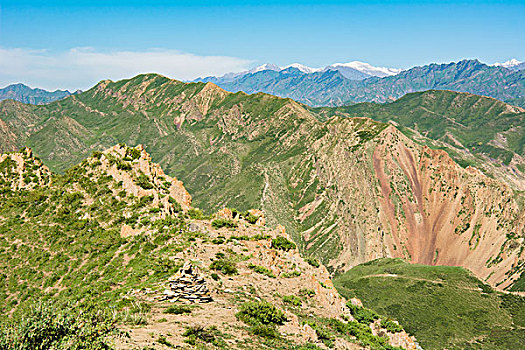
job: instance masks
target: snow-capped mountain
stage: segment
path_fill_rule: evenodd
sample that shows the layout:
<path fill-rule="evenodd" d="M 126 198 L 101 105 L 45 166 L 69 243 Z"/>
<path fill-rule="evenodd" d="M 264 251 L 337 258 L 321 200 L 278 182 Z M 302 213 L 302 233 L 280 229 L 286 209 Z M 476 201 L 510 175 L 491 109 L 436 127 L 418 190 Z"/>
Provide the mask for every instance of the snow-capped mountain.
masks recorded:
<path fill-rule="evenodd" d="M 402 71 L 401 69 L 381 67 L 376 67 L 364 62 L 354 61 L 346 63 L 337 63 L 321 68 L 313 68 L 299 63 L 295 63 L 282 67 L 274 64 L 268 63 L 241 72 L 229 73 L 219 77 L 207 77 L 194 80 L 205 82 L 210 81 L 216 83 L 230 82 L 241 78 L 247 75 L 265 71 L 273 71 L 280 72 L 292 68 L 296 69 L 305 74 L 310 74 L 329 71 L 337 71 L 348 79 L 355 80 L 361 80 L 373 77 L 385 77 L 395 75 Z"/>
<path fill-rule="evenodd" d="M 269 70 L 277 71 L 281 71 L 283 68 L 277 65 L 269 63 L 267 63 L 262 65 L 241 73 L 239 74 L 243 75 L 247 74 L 251 74 L 262 71 Z"/>
<path fill-rule="evenodd" d="M 497 62 L 492 65 L 493 66 L 497 66 L 502 67 L 515 71 L 524 70 L 525 68 L 525 62 L 522 62 L 516 59 L 512 59 L 502 63 Z"/>
<path fill-rule="evenodd" d="M 323 71 L 324 68 L 315 68 L 309 67 L 299 63 L 293 63 L 281 69 L 295 68 L 299 70 L 304 73 L 308 74 L 316 72 Z"/>
<path fill-rule="evenodd" d="M 336 63 L 331 65 L 326 68 L 336 70 L 343 68 L 350 68 L 371 76 L 382 77 L 391 76 L 396 75 L 402 71 L 402 69 L 391 68 L 383 67 L 376 67 L 364 62 L 354 61 L 346 63 Z"/>

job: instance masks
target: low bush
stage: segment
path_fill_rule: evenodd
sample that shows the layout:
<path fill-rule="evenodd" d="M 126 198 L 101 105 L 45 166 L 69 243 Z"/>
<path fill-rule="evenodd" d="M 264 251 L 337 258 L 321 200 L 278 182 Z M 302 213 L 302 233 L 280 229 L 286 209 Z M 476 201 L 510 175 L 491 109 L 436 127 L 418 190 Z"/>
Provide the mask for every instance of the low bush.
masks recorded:
<path fill-rule="evenodd" d="M 302 289 L 299 291 L 299 295 L 310 297 L 312 297 L 316 294 L 314 290 L 308 289 Z"/>
<path fill-rule="evenodd" d="M 219 259 L 214 261 L 210 264 L 210 269 L 216 270 L 221 272 L 226 275 L 234 275 L 238 274 L 238 271 L 235 263 L 229 260 L 223 259 Z"/>
<path fill-rule="evenodd" d="M 183 335 L 188 338 L 187 342 L 194 346 L 197 339 L 206 343 L 212 343 L 215 341 L 215 337 L 213 333 L 211 328 L 209 329 L 199 325 L 195 325 L 197 326 L 192 326 L 187 328 Z"/>
<path fill-rule="evenodd" d="M 140 174 L 136 180 L 137 185 L 138 185 L 144 189 L 151 189 L 154 187 L 146 175 L 142 174 Z"/>
<path fill-rule="evenodd" d="M 379 318 L 379 316 L 375 311 L 362 307 L 352 304 L 350 300 L 347 304 L 353 317 L 360 323 L 368 325 Z"/>
<path fill-rule="evenodd" d="M 392 333 L 395 333 L 402 332 L 404 328 L 397 323 L 391 320 L 387 319 L 382 319 L 380 324 L 382 328 L 383 328 Z"/>
<path fill-rule="evenodd" d="M 307 257 L 306 256 L 305 261 L 312 266 L 316 267 L 316 268 L 320 266 L 320 264 L 319 260 L 314 257 Z"/>
<path fill-rule="evenodd" d="M 263 325 L 281 325 L 287 321 L 286 317 L 283 312 L 270 303 L 265 301 L 261 301 L 257 302 L 247 302 L 242 304 L 240 310 L 236 315 L 238 319 L 250 325 L 254 326 L 262 324 Z"/>
<path fill-rule="evenodd" d="M 255 215 L 249 214 L 246 217 L 245 215 L 245 220 L 249 222 L 250 224 L 254 224 L 258 221 L 259 217 Z"/>
<path fill-rule="evenodd" d="M 255 272 L 260 274 L 265 275 L 271 278 L 275 278 L 276 277 L 272 272 L 272 271 L 265 267 L 253 264 L 254 263 L 251 263 L 247 266 Z"/>
<path fill-rule="evenodd" d="M 160 344 L 165 345 L 169 347 L 174 347 L 174 345 L 167 340 L 165 336 L 160 336 L 157 338 L 157 342 Z"/>
<path fill-rule="evenodd" d="M 197 208 L 191 208 L 188 210 L 188 214 L 191 219 L 195 219 L 198 220 L 203 219 L 204 215 L 202 210 Z"/>
<path fill-rule="evenodd" d="M 15 349 L 22 350 L 45 349 L 83 349 L 88 350 L 111 349 L 109 337 L 119 333 L 113 322 L 106 314 L 92 312 L 69 306 L 60 308 L 49 303 L 42 303 L 31 306 L 17 317 L 0 324 L 0 350 Z"/>
<path fill-rule="evenodd" d="M 271 248 L 287 251 L 292 250 L 290 249 L 295 249 L 296 247 L 295 243 L 292 242 L 284 237 L 280 236 L 273 239 L 272 238 L 271 244 Z"/>
<path fill-rule="evenodd" d="M 292 278 L 301 276 L 301 272 L 297 270 L 295 270 L 291 272 L 282 272 L 280 276 L 284 278 Z"/>
<path fill-rule="evenodd" d="M 237 223 L 230 219 L 224 219 L 220 218 L 222 219 L 216 219 L 212 221 L 212 227 L 216 228 L 217 229 L 224 227 L 230 228 L 234 228 L 237 227 Z"/>
<path fill-rule="evenodd" d="M 168 199 L 168 201 L 171 205 L 172 204 L 174 212 L 177 213 L 179 213 L 183 211 L 181 204 L 174 198 L 170 196 Z"/>
<path fill-rule="evenodd" d="M 249 328 L 249 330 L 252 334 L 267 338 L 278 338 L 280 335 L 278 331 L 276 330 L 274 326 L 270 326 L 261 324 L 253 326 Z"/>
<path fill-rule="evenodd" d="M 301 306 L 302 304 L 302 299 L 294 295 L 285 295 L 287 296 L 283 296 L 282 299 L 284 303 L 290 304 L 294 306 Z"/>
<path fill-rule="evenodd" d="M 177 314 L 175 315 L 183 314 L 187 314 L 191 313 L 191 309 L 189 306 L 183 305 L 171 305 L 163 312 L 166 314 Z"/>

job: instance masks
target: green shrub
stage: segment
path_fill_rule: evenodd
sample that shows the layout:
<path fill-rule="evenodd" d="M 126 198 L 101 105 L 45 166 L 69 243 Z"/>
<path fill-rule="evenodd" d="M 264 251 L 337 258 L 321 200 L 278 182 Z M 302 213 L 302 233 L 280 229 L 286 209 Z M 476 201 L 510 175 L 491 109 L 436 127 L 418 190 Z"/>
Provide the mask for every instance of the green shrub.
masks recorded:
<path fill-rule="evenodd" d="M 151 189 L 154 187 L 147 176 L 143 174 L 141 174 L 137 177 L 136 181 L 137 185 L 138 185 L 144 189 Z"/>
<path fill-rule="evenodd" d="M 195 345 L 195 340 L 197 339 L 202 341 L 206 343 L 212 343 L 215 341 L 215 337 L 212 332 L 212 328 L 208 329 L 202 326 L 198 325 L 194 326 L 192 326 L 187 328 L 185 332 L 184 331 L 183 336 L 188 337 L 188 343 L 190 344 Z"/>
<path fill-rule="evenodd" d="M 118 161 L 116 166 L 118 170 L 131 170 L 132 168 L 130 164 L 125 161 Z"/>
<path fill-rule="evenodd" d="M 382 328 L 383 328 L 392 333 L 395 333 L 402 332 L 404 328 L 395 322 L 389 319 L 382 319 L 380 324 Z"/>
<path fill-rule="evenodd" d="M 217 275 L 219 274 L 213 273 L 212 272 L 211 277 L 212 279 L 216 281 L 217 281 L 221 278 Z"/>
<path fill-rule="evenodd" d="M 301 276 L 301 272 L 297 270 L 295 270 L 291 272 L 282 272 L 280 276 L 284 278 L 292 278 Z"/>
<path fill-rule="evenodd" d="M 177 315 L 182 314 L 187 314 L 191 313 L 191 309 L 189 306 L 183 305 L 171 305 L 163 312 L 166 314 L 173 314 Z"/>
<path fill-rule="evenodd" d="M 360 323 L 368 325 L 379 318 L 379 316 L 375 311 L 362 307 L 352 304 L 351 301 L 348 301 L 347 304 L 353 317 Z"/>
<path fill-rule="evenodd" d="M 214 261 L 210 264 L 210 269 L 211 269 L 222 272 L 226 275 L 234 275 L 238 274 L 238 271 L 235 263 L 229 260 L 223 259 L 219 259 Z"/>
<path fill-rule="evenodd" d="M 306 257 L 305 260 L 307 263 L 316 268 L 320 266 L 320 264 L 319 260 L 314 257 Z"/>
<path fill-rule="evenodd" d="M 92 157 L 96 159 L 100 159 L 103 153 L 99 151 L 95 151 L 92 153 Z"/>
<path fill-rule="evenodd" d="M 242 304 L 240 310 L 236 315 L 237 318 L 242 321 L 253 326 L 261 324 L 264 325 L 280 325 L 284 324 L 287 320 L 283 312 L 270 303 L 265 301 L 261 301 L 257 302 L 247 302 Z"/>
<path fill-rule="evenodd" d="M 202 210 L 197 208 L 191 208 L 188 210 L 188 214 L 191 219 L 193 219 L 198 220 L 203 219 L 204 215 Z"/>
<path fill-rule="evenodd" d="M 134 160 L 139 159 L 141 154 L 140 150 L 133 148 L 128 148 L 126 151 L 126 157 L 129 157 Z"/>
<path fill-rule="evenodd" d="M 183 211 L 181 204 L 174 198 L 170 196 L 168 199 L 168 201 L 171 205 L 172 204 L 174 212 L 177 213 L 179 213 Z"/>
<path fill-rule="evenodd" d="M 0 325 L 0 350 L 15 349 L 19 350 L 48 349 L 82 349 L 89 350 L 110 349 L 109 337 L 118 333 L 113 321 L 101 313 L 95 313 L 72 307 L 57 307 L 48 303 L 42 303 L 32 306 L 19 316 Z"/>
<path fill-rule="evenodd" d="M 251 327 L 250 326 L 249 332 L 255 335 L 257 335 L 263 337 L 272 339 L 274 338 L 278 338 L 280 335 L 278 331 L 276 330 L 274 326 L 271 326 L 262 324 L 258 324 Z"/>
<path fill-rule="evenodd" d="M 230 219 L 225 219 L 219 218 L 221 219 L 216 219 L 212 221 L 212 227 L 216 228 L 217 229 L 224 227 L 233 228 L 237 227 L 237 223 Z"/>
<path fill-rule="evenodd" d="M 249 214 L 246 217 L 245 215 L 245 220 L 249 222 L 250 224 L 254 224 L 258 221 L 259 217 L 255 215 Z"/>
<path fill-rule="evenodd" d="M 288 251 L 292 249 L 295 249 L 296 247 L 295 243 L 292 242 L 284 237 L 280 236 L 275 238 L 271 240 L 271 246 L 272 248 L 281 250 Z"/>
<path fill-rule="evenodd" d="M 302 289 L 299 291 L 299 295 L 310 297 L 312 297 L 316 294 L 314 290 L 308 289 Z"/>
<path fill-rule="evenodd" d="M 290 304 L 294 306 L 301 306 L 302 304 L 302 299 L 294 295 L 287 295 L 282 297 L 283 302 L 286 303 Z"/>
<path fill-rule="evenodd" d="M 165 345 L 169 347 L 174 347 L 173 344 L 168 341 L 165 336 L 161 336 L 159 335 L 158 339 L 157 337 L 157 342 L 160 344 Z"/>
<path fill-rule="evenodd" d="M 275 278 L 276 277 L 272 272 L 272 271 L 265 267 L 257 265 L 255 265 L 252 263 L 251 263 L 247 266 L 255 272 L 260 274 L 265 275 L 271 278 Z"/>

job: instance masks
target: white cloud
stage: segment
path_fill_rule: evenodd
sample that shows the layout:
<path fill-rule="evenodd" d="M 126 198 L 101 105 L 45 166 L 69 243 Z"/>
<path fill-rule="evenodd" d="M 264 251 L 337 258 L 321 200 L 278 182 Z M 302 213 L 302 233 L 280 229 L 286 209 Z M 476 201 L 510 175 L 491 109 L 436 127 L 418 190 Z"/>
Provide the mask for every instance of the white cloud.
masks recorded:
<path fill-rule="evenodd" d="M 153 49 L 145 51 L 119 51 L 103 52 L 90 48 L 74 48 L 67 51 L 57 52 L 52 51 L 15 48 L 0 48 L 0 87 L 14 83 L 21 82 L 31 86 L 52 90 L 57 89 L 84 90 L 104 79 L 116 80 L 131 77 L 141 73 L 158 73 L 178 80 L 192 80 L 200 76 L 219 75 L 227 73 L 245 70 L 252 62 L 241 58 L 222 56 L 201 56 L 180 52 L 175 50 Z"/>

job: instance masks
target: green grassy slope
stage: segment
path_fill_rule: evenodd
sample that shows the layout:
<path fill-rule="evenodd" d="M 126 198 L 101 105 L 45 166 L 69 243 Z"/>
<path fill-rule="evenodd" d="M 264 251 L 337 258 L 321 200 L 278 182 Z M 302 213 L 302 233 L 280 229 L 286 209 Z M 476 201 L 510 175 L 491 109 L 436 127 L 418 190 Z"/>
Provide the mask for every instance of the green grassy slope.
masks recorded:
<path fill-rule="evenodd" d="M 0 163 L 0 281 L 0 309 L 3 316 L 27 301 L 54 299 L 69 302 L 95 303 L 99 305 L 120 300 L 120 296 L 131 288 L 149 287 L 178 270 L 178 264 L 165 258 L 174 251 L 180 251 L 189 245 L 190 234 L 181 234 L 174 240 L 169 238 L 186 228 L 183 213 L 161 219 L 159 205 L 153 205 L 152 196 L 139 198 L 123 191 L 122 183 L 117 182 L 106 173 L 98 171 L 98 158 L 91 158 L 59 175 L 44 173 L 45 185 L 37 184 L 42 162 L 24 155 L 24 181 L 36 187 L 21 189 L 12 189 L 14 164 L 7 159 Z M 123 224 L 151 230 L 153 234 L 121 238 L 121 228 Z M 124 259 L 129 259 L 129 264 L 123 264 Z"/>
<path fill-rule="evenodd" d="M 102 82 L 86 92 L 45 106 L 31 107 L 38 120 L 34 131 L 17 140 L 17 146 L 29 145 L 52 170 L 60 172 L 85 158 L 94 150 L 100 150 L 120 142 L 132 145 L 143 144 L 155 162 L 160 163 L 167 173 L 181 179 L 194 198 L 194 205 L 208 211 L 214 211 L 226 206 L 235 207 L 241 210 L 257 207 L 266 210 L 271 224 L 281 223 L 302 244 L 298 231 L 308 229 L 326 216 L 327 221 L 316 227 L 314 233 L 334 224 L 334 214 L 327 215 L 327 206 L 321 206 L 307 222 L 296 222 L 297 210 L 324 191 L 318 180 L 311 185 L 310 178 L 316 176 L 314 152 L 309 148 L 321 139 L 330 135 L 332 126 L 322 122 L 313 114 L 294 101 L 263 94 L 247 95 L 243 93 L 230 94 L 214 86 L 201 83 L 187 84 L 152 74 L 116 82 Z M 333 124 L 348 130 L 344 143 L 353 144 L 355 154 L 360 156 L 365 151 L 360 147 L 384 129 L 387 125 L 369 120 L 342 120 Z M 320 256 L 335 257 L 342 248 L 336 243 L 321 244 L 331 237 L 325 234 L 310 250 L 324 249 Z"/>
<path fill-rule="evenodd" d="M 0 119 L 19 136 L 11 140 L 11 149 L 27 145 L 53 170 L 61 172 L 85 158 L 95 150 L 101 150 L 121 142 L 131 145 L 143 144 L 152 157 L 169 174 L 181 179 L 194 198 L 193 204 L 211 213 L 225 206 L 245 210 L 258 207 L 265 212 L 269 223 L 284 225 L 304 253 L 317 256 L 332 269 L 343 269 L 378 256 L 410 256 L 405 249 L 392 246 L 393 226 L 407 218 L 400 215 L 393 224 L 385 222 L 380 210 L 391 210 L 379 203 L 382 196 L 375 167 L 382 164 L 373 157 L 382 157 L 383 161 L 399 155 L 395 149 L 399 146 L 409 152 L 416 168 L 420 166 L 423 155 L 420 148 L 384 123 L 364 118 L 344 118 L 337 116 L 324 121 L 327 117 L 341 114 L 342 109 L 312 109 L 291 100 L 263 94 L 228 93 L 212 84 L 195 83 L 187 84 L 154 74 L 146 74 L 118 82 L 103 81 L 88 91 L 44 106 L 31 106 L 0 102 Z M 413 201 L 417 185 L 408 183 L 405 171 L 397 160 L 393 160 L 386 171 L 391 190 L 400 187 L 400 197 Z M 519 227 L 518 213 L 511 202 L 508 222 L 509 227 Z M 475 225 L 466 214 L 456 225 Z M 463 189 L 475 197 L 480 189 L 470 186 Z M 501 255 L 517 248 L 509 244 L 501 247 Z M 384 151 L 378 151 L 385 138 L 391 141 Z M 450 177 L 463 178 L 453 165 Z M 428 108 L 445 108 L 439 103 Z M 520 239 L 510 234 L 507 241 Z M 371 105 L 370 111 L 382 107 Z M 509 232 L 497 232 L 503 236 Z M 452 103 L 445 99 L 441 103 Z"/>
<path fill-rule="evenodd" d="M 510 107 L 500 101 L 470 94 L 458 94 L 458 92 L 433 90 L 409 94 L 392 103 L 383 105 L 371 104 L 361 104 L 337 109 L 337 113 L 341 113 L 351 116 L 363 116 L 384 122 L 393 121 L 404 127 L 416 130 L 427 137 L 434 140 L 444 140 L 449 143 L 454 142 L 446 137 L 450 133 L 464 148 L 474 153 L 483 153 L 492 158 L 498 158 L 507 165 L 512 159 L 513 153 L 525 155 L 525 111 Z M 506 135 L 506 142 L 502 142 L 498 146 L 491 144 L 498 134 Z"/>
<path fill-rule="evenodd" d="M 335 115 L 368 117 L 378 121 L 393 123 L 408 136 L 433 148 L 444 148 L 454 160 L 463 166 L 471 165 L 479 168 L 493 177 L 504 179 L 508 177 L 513 180 L 507 182 L 512 186 L 523 191 L 524 185 L 522 181 L 525 169 L 525 110 L 514 107 L 494 99 L 470 94 L 447 91 L 432 90 L 408 94 L 394 102 L 382 105 L 365 103 L 335 109 L 325 108 L 316 110 L 326 118 Z"/>
<path fill-rule="evenodd" d="M 397 319 L 409 333 L 415 335 L 424 349 L 517 349 L 525 347 L 525 299 L 519 296 L 497 292 L 480 281 L 467 271 L 458 267 L 409 264 L 399 259 L 379 259 L 355 267 L 335 279 L 336 288 L 346 297 L 356 297 L 361 299 L 364 305 L 378 312 Z"/>

